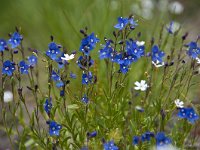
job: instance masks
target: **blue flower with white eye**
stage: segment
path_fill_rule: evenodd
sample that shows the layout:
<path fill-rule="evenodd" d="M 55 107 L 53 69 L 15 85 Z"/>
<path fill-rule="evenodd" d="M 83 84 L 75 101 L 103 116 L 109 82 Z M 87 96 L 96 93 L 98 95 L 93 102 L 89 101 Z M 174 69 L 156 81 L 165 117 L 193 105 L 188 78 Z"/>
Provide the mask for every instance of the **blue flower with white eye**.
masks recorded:
<path fill-rule="evenodd" d="M 164 146 L 168 145 L 172 143 L 171 139 L 169 137 L 165 136 L 165 133 L 163 132 L 158 132 L 155 137 L 156 141 L 156 145 L 158 149 L 162 148 Z"/>
<path fill-rule="evenodd" d="M 87 84 L 92 83 L 93 76 L 91 72 L 88 72 L 88 75 L 87 73 L 83 73 L 82 78 L 82 84 L 84 84 L 89 85 Z"/>
<path fill-rule="evenodd" d="M 129 19 L 128 18 L 118 17 L 118 23 L 114 26 L 115 28 L 120 30 L 124 29 L 127 24 L 129 23 Z M 131 23 L 133 23 L 132 20 Z"/>
<path fill-rule="evenodd" d="M 128 55 L 133 55 L 137 56 L 137 60 L 138 59 L 145 55 L 145 51 L 143 50 L 145 50 L 145 46 L 143 45 L 138 46 L 137 44 L 138 43 L 132 40 L 129 41 L 126 41 L 126 51 Z"/>
<path fill-rule="evenodd" d="M 160 48 L 156 45 L 154 45 L 152 49 L 152 60 L 153 62 L 157 62 L 157 61 L 161 63 L 163 62 L 163 58 L 165 55 L 165 53 L 159 49 Z"/>
<path fill-rule="evenodd" d="M 133 139 L 132 144 L 134 145 L 138 145 L 141 140 L 139 136 L 134 136 Z"/>
<path fill-rule="evenodd" d="M 99 50 L 99 55 L 100 59 L 111 58 L 113 55 L 114 49 L 111 45 L 111 41 L 107 40 L 109 41 L 106 41 L 106 45 L 103 45 L 103 48 Z"/>
<path fill-rule="evenodd" d="M 34 55 L 32 55 L 28 57 L 28 62 L 29 66 L 33 67 L 37 64 L 38 60 L 38 58 Z"/>
<path fill-rule="evenodd" d="M 28 74 L 29 65 L 27 64 L 26 63 L 26 62 L 22 60 L 21 62 L 20 60 L 19 66 L 19 70 L 21 74 Z"/>
<path fill-rule="evenodd" d="M 14 32 L 11 36 L 12 37 L 8 40 L 8 44 L 11 45 L 11 48 L 15 48 L 20 45 L 21 42 L 23 38 L 22 35 L 21 36 L 18 32 Z"/>
<path fill-rule="evenodd" d="M 0 52 L 4 51 L 7 47 L 7 43 L 6 40 L 2 39 L 0 39 Z"/>
<path fill-rule="evenodd" d="M 124 74 L 126 74 L 127 73 L 129 69 L 129 65 L 121 64 L 120 65 L 120 71 Z"/>
<path fill-rule="evenodd" d="M 200 52 L 200 48 L 198 46 L 196 42 L 190 42 L 187 46 L 189 47 L 187 53 L 191 58 L 195 59 L 199 56 Z"/>
<path fill-rule="evenodd" d="M 85 93 L 81 100 L 83 103 L 88 104 L 89 100 L 87 96 L 86 95 Z"/>
<path fill-rule="evenodd" d="M 90 67 L 94 64 L 94 60 L 92 60 L 90 56 L 80 56 L 78 60 L 77 61 L 78 66 L 82 69 L 85 70 L 89 69 L 87 68 Z"/>
<path fill-rule="evenodd" d="M 70 73 L 70 78 L 75 79 L 76 79 L 76 74 L 75 74 L 71 72 Z"/>
<path fill-rule="evenodd" d="M 104 143 L 103 147 L 104 145 L 104 150 L 118 150 L 120 149 L 116 146 L 115 145 L 114 141 L 112 139 L 111 141 Z"/>
<path fill-rule="evenodd" d="M 48 121 L 47 124 L 49 124 L 49 135 L 52 136 L 59 136 L 60 132 L 60 131 L 62 128 L 62 126 L 54 121 Z"/>
<path fill-rule="evenodd" d="M 2 74 L 10 76 L 12 75 L 15 69 L 15 64 L 12 62 L 8 60 L 3 63 Z"/>
<path fill-rule="evenodd" d="M 96 45 L 96 43 L 100 42 L 99 41 L 98 37 L 97 39 L 94 33 L 93 33 L 89 35 L 83 39 L 82 39 L 80 48 L 79 49 L 80 51 L 84 53 L 84 54 L 88 56 L 90 53 L 90 51 L 94 49 Z"/>
<path fill-rule="evenodd" d="M 183 118 L 187 119 L 190 123 L 194 124 L 195 122 L 195 121 L 199 119 L 199 117 L 196 113 L 195 110 L 191 107 L 187 108 L 179 108 L 179 111 L 177 115 L 179 118 Z"/>
<path fill-rule="evenodd" d="M 48 99 L 47 98 L 44 104 L 44 109 L 48 115 L 49 115 L 52 108 L 52 99 L 50 97 L 50 100 Z"/>
<path fill-rule="evenodd" d="M 46 55 L 52 59 L 52 60 L 56 60 L 61 52 L 60 51 L 60 46 L 55 43 L 56 42 L 51 42 L 48 46 L 48 50 L 46 51 Z"/>

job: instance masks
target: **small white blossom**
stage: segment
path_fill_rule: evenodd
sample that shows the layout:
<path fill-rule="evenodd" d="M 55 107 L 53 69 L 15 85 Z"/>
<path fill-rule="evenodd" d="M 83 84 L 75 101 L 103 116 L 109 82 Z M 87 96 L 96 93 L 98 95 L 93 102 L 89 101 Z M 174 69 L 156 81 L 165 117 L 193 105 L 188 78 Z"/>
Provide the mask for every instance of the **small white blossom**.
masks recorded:
<path fill-rule="evenodd" d="M 143 41 L 138 41 L 136 42 L 137 46 L 142 46 L 146 43 Z"/>
<path fill-rule="evenodd" d="M 169 11 L 172 13 L 177 14 L 181 14 L 184 10 L 184 6 L 178 1 L 174 1 L 170 3 L 169 6 Z"/>
<path fill-rule="evenodd" d="M 184 106 L 184 102 L 182 101 L 179 100 L 181 99 L 176 99 L 175 102 L 176 107 L 179 108 L 183 108 Z"/>
<path fill-rule="evenodd" d="M 75 54 L 70 54 L 72 55 L 66 54 L 63 55 L 65 56 L 60 58 L 63 60 L 67 60 L 66 61 L 74 59 Z"/>
<path fill-rule="evenodd" d="M 197 64 L 200 64 L 200 58 L 196 57 Z"/>
<path fill-rule="evenodd" d="M 157 60 L 156 62 L 152 61 L 152 64 L 157 68 L 164 66 L 164 62 L 162 62 L 162 63 Z"/>
<path fill-rule="evenodd" d="M 9 91 L 5 91 L 4 94 L 4 102 L 7 103 L 13 101 L 13 93 Z"/>
<path fill-rule="evenodd" d="M 141 80 L 140 82 L 136 81 L 135 84 L 136 86 L 133 88 L 136 90 L 146 91 L 146 90 L 149 86 L 147 84 L 145 80 Z"/>

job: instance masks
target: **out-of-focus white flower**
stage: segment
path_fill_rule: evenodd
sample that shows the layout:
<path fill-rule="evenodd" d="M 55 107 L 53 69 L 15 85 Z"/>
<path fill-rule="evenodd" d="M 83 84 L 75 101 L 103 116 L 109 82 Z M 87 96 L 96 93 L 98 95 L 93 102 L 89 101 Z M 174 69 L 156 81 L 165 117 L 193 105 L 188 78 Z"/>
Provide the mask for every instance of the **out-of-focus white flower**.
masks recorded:
<path fill-rule="evenodd" d="M 200 64 L 200 58 L 196 57 L 197 63 L 198 64 Z"/>
<path fill-rule="evenodd" d="M 10 91 L 5 91 L 4 94 L 4 102 L 7 103 L 13 101 L 13 93 Z"/>
<path fill-rule="evenodd" d="M 137 81 L 133 84 L 137 85 L 133 88 L 136 90 L 146 91 L 146 90 L 149 86 L 147 84 L 145 80 L 141 80 L 140 82 Z"/>
<path fill-rule="evenodd" d="M 169 11 L 172 13 L 177 14 L 181 14 L 183 12 L 184 8 L 184 7 L 180 2 L 176 1 L 172 2 L 169 4 Z"/>
<path fill-rule="evenodd" d="M 136 42 L 137 46 L 142 46 L 146 43 L 143 41 L 138 41 Z"/>
<path fill-rule="evenodd" d="M 118 7 L 118 1 L 116 0 L 112 0 L 111 3 L 111 8 L 112 10 L 116 10 Z"/>
<path fill-rule="evenodd" d="M 70 54 L 72 55 L 66 54 L 63 55 L 65 56 L 60 58 L 63 60 L 67 60 L 66 61 L 74 59 L 75 54 Z"/>
<path fill-rule="evenodd" d="M 164 66 L 164 62 L 161 63 L 157 60 L 156 62 L 152 61 L 152 64 L 157 68 Z"/>
<path fill-rule="evenodd" d="M 167 145 L 156 147 L 152 147 L 151 150 L 180 150 L 180 149 L 170 144 L 168 145 Z"/>
<path fill-rule="evenodd" d="M 184 102 L 179 99 L 176 99 L 175 102 L 176 107 L 179 108 L 183 108 L 184 106 Z"/>

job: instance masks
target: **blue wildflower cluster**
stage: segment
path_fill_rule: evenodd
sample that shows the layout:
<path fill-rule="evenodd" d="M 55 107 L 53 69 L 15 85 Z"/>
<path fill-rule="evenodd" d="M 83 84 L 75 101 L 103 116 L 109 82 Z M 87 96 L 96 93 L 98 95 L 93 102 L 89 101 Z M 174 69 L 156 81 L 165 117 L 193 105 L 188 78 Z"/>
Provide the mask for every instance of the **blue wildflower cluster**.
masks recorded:
<path fill-rule="evenodd" d="M 33 137 L 39 149 L 80 149 L 84 150 L 92 148 L 97 149 L 104 148 L 104 150 L 133 149 L 143 149 L 155 145 L 157 149 L 161 149 L 165 148 L 173 143 L 177 146 L 181 146 L 189 134 L 189 130 L 185 130 L 186 134 L 176 135 L 181 140 L 176 142 L 172 130 L 173 140 L 165 134 L 165 130 L 168 125 L 169 117 L 174 114 L 174 108 L 172 101 L 174 97 L 184 97 L 186 101 L 193 76 L 199 74 L 199 65 L 194 59 L 199 61 L 200 49 L 198 45 L 198 40 L 190 42 L 186 53 L 184 51 L 185 37 L 182 37 L 181 49 L 175 53 L 175 45 L 170 52 L 161 50 L 168 47 L 167 38 L 165 42 L 160 41 L 166 37 L 160 34 L 159 44 L 156 44 L 154 37 L 148 47 L 144 41 L 140 41 L 141 33 L 139 33 L 133 38 L 129 38 L 137 23 L 132 16 L 126 18 L 118 17 L 118 23 L 114 26 L 117 30 L 113 32 L 114 38 L 110 39 L 105 38 L 105 44 L 99 49 L 99 56 L 100 60 L 104 59 L 107 70 L 99 71 L 96 69 L 100 61 L 94 61 L 91 56 L 92 52 L 97 46 L 99 40 L 94 33 L 87 34 L 87 29 L 80 31 L 84 36 L 79 47 L 80 56 L 77 59 L 76 64 L 80 71 L 80 81 L 72 79 L 79 78 L 69 64 L 69 60 L 74 59 L 75 51 L 71 55 L 63 53 L 67 50 L 53 41 L 53 36 L 46 52 L 40 53 L 36 50 L 26 58 L 22 42 L 23 38 L 18 31 L 13 33 L 8 41 L 0 38 L 0 47 L 2 70 L 0 93 L 1 100 L 3 123 L 7 121 L 7 114 L 4 115 L 8 107 L 14 120 L 17 117 L 18 109 L 25 108 L 31 125 L 31 130 L 23 133 L 26 138 Z M 185 107 L 183 102 L 178 99 L 175 102 L 178 112 L 177 116 L 186 120 L 192 124 L 196 123 L 199 119 L 198 108 L 189 107 Z M 146 65 L 143 70 L 139 68 L 142 73 L 141 78 L 136 75 L 130 75 L 132 80 L 127 75 L 132 65 L 145 57 L 146 61 L 142 64 Z M 44 77 L 48 77 L 46 84 L 40 83 L 39 67 L 38 66 L 39 58 L 41 53 L 43 57 L 42 61 L 48 70 L 48 74 Z M 8 94 L 4 91 L 8 80 L 11 84 L 12 96 L 15 105 L 6 105 Z M 29 98 L 23 90 L 23 77 L 29 79 L 30 83 L 25 82 L 28 90 L 32 95 Z M 34 110 L 31 115 L 27 105 L 29 99 L 34 99 Z M 178 40 L 173 30 L 173 21 L 166 30 L 174 36 L 174 43 Z M 48 138 L 45 133 L 40 126 L 41 117 L 46 123 Z M 190 130 L 189 126 L 178 125 L 173 128 L 177 128 L 179 132 L 186 128 Z M 187 55 L 190 57 L 189 71 L 185 59 Z M 8 50 L 10 59 L 6 60 L 3 54 Z M 19 59 L 14 59 L 13 55 L 18 55 L 18 50 L 22 54 Z M 102 137 L 114 140 L 106 141 L 103 138 L 101 144 L 99 144 Z M 166 66 L 159 71 L 153 67 L 159 67 Z M 71 85 L 71 80 L 77 82 L 75 86 Z M 16 122 L 16 130 L 22 121 Z M 139 134 L 136 136 L 130 135 L 133 131 Z M 151 131 L 140 132 L 148 128 Z M 140 78 L 141 82 L 139 82 L 134 78 Z M 46 85 L 44 93 L 42 90 L 44 85 Z M 10 135 L 10 131 L 6 129 L 7 134 Z M 131 81 L 136 81 L 134 86 Z M 98 77 L 97 83 L 97 75 L 104 74 Z M 176 64 L 176 67 L 170 67 Z M 159 72 L 163 73 L 161 77 Z"/>
<path fill-rule="evenodd" d="M 47 121 L 47 123 L 49 126 L 49 135 L 52 136 L 59 136 L 60 132 L 60 131 L 62 128 L 62 126 L 54 121 Z"/>
<path fill-rule="evenodd" d="M 152 132 L 146 131 L 148 132 L 146 132 L 140 136 L 134 136 L 133 139 L 133 145 L 137 145 L 141 142 L 150 141 L 153 136 L 154 138 L 154 133 Z"/>
<path fill-rule="evenodd" d="M 164 132 L 158 132 L 155 137 L 156 141 L 157 149 L 161 149 L 161 148 L 166 146 L 172 143 L 171 139 L 170 138 L 166 136 Z"/>
<path fill-rule="evenodd" d="M 186 119 L 191 123 L 194 124 L 197 119 L 198 121 L 199 117 L 196 113 L 194 109 L 191 107 L 187 107 L 189 108 L 179 108 L 178 111 L 179 109 L 177 116 L 181 118 Z"/>
<path fill-rule="evenodd" d="M 194 59 L 198 58 L 198 57 L 200 54 L 200 46 L 199 48 L 196 42 L 191 42 L 187 45 L 188 47 L 188 51 L 187 52 L 188 56 L 189 56 Z"/>
<path fill-rule="evenodd" d="M 113 140 L 106 142 L 102 145 L 104 146 L 104 150 L 119 150 L 119 149 L 115 144 Z"/>
<path fill-rule="evenodd" d="M 129 69 L 131 64 L 134 62 L 138 61 L 141 57 L 145 55 L 145 46 L 143 45 L 137 45 L 137 41 L 131 39 L 126 41 L 126 45 L 125 50 L 121 52 L 117 52 L 114 48 L 112 41 L 108 40 L 104 46 L 103 44 L 103 47 L 99 52 L 100 59 L 109 59 L 113 62 L 118 64 L 120 66 L 120 70 L 123 74 L 127 73 Z"/>

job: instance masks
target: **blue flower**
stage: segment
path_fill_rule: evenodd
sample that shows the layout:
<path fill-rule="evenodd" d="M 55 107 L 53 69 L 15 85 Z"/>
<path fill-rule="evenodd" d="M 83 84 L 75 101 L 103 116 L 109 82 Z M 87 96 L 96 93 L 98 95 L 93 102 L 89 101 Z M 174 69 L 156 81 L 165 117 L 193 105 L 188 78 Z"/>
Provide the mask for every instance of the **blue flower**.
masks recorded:
<path fill-rule="evenodd" d="M 113 54 L 114 49 L 111 45 L 111 41 L 107 41 L 106 44 L 107 45 L 104 45 L 102 49 L 99 50 L 99 55 L 100 59 L 111 58 Z"/>
<path fill-rule="evenodd" d="M 11 76 L 15 69 L 15 64 L 12 62 L 8 60 L 3 63 L 2 74 L 7 74 L 5 75 Z"/>
<path fill-rule="evenodd" d="M 52 59 L 52 60 L 56 60 L 57 59 L 59 54 L 60 54 L 60 46 L 55 43 L 56 42 L 51 42 L 48 46 L 49 49 L 46 51 L 46 55 Z"/>
<path fill-rule="evenodd" d="M 63 90 L 60 91 L 60 95 L 62 98 L 65 94 L 65 91 Z"/>
<path fill-rule="evenodd" d="M 70 73 L 70 78 L 75 79 L 76 79 L 76 74 L 75 74 L 71 72 Z"/>
<path fill-rule="evenodd" d="M 20 61 L 19 65 L 19 69 L 21 74 L 28 74 L 29 65 L 25 63 L 27 62 L 24 61 Z"/>
<path fill-rule="evenodd" d="M 64 82 L 60 80 L 59 82 L 56 82 L 56 87 L 58 87 L 59 88 L 64 86 Z"/>
<path fill-rule="evenodd" d="M 191 58 L 196 59 L 200 53 L 200 48 L 198 47 L 196 42 L 191 42 L 187 45 L 189 48 L 187 52 L 187 53 Z"/>
<path fill-rule="evenodd" d="M 47 124 L 49 124 L 49 135 L 52 136 L 59 136 L 60 132 L 60 131 L 62 128 L 63 127 L 59 124 L 58 124 L 54 121 L 48 121 Z"/>
<path fill-rule="evenodd" d="M 97 135 L 97 131 L 93 131 L 93 132 L 90 133 L 90 132 L 87 133 L 87 137 L 90 138 L 96 137 Z"/>
<path fill-rule="evenodd" d="M 158 148 L 164 146 L 171 144 L 172 141 L 171 140 L 169 137 L 166 137 L 164 132 L 158 132 L 155 137 L 156 139 L 156 144 Z"/>
<path fill-rule="evenodd" d="M 148 132 L 144 132 L 146 133 L 142 134 L 141 138 L 143 143 L 145 141 L 150 141 L 151 137 L 154 137 L 154 133 L 152 132 L 147 131 Z"/>
<path fill-rule="evenodd" d="M 132 28 L 136 28 L 134 27 L 138 25 L 132 16 L 130 19 L 129 17 L 129 22 Z"/>
<path fill-rule="evenodd" d="M 32 55 L 28 57 L 28 62 L 29 66 L 34 67 L 37 63 L 38 60 L 36 56 L 34 55 Z"/>
<path fill-rule="evenodd" d="M 14 32 L 11 36 L 12 37 L 8 40 L 8 44 L 12 45 L 11 46 L 11 48 L 15 48 L 20 45 L 21 42 L 23 38 L 18 32 Z"/>
<path fill-rule="evenodd" d="M 50 101 L 52 101 L 50 97 L 50 100 L 48 99 L 47 98 L 44 104 L 44 109 L 49 116 L 52 106 L 52 102 Z"/>
<path fill-rule="evenodd" d="M 128 55 L 133 55 L 137 56 L 137 60 L 138 59 L 143 56 L 144 56 L 145 52 L 144 49 L 145 51 L 145 46 L 138 46 L 135 41 L 131 40 L 129 41 L 127 41 L 126 44 L 126 51 Z"/>
<path fill-rule="evenodd" d="M 124 62 L 123 58 L 123 54 L 122 53 L 119 53 L 115 54 L 111 60 L 116 63 L 119 64 L 123 64 Z"/>
<path fill-rule="evenodd" d="M 80 48 L 79 49 L 80 51 L 84 53 L 84 54 L 88 56 L 90 53 L 90 51 L 94 49 L 96 45 L 97 42 L 98 44 L 99 40 L 99 39 L 95 37 L 95 34 L 93 33 L 91 34 L 83 39 L 82 39 Z"/>
<path fill-rule="evenodd" d="M 56 81 L 56 87 L 58 87 L 59 88 L 64 86 L 64 84 L 59 75 L 53 70 L 51 74 L 51 79 L 54 81 Z"/>
<path fill-rule="evenodd" d="M 167 30 L 169 34 L 173 34 L 173 28 L 174 22 L 172 20 L 169 25 L 169 27 L 167 27 Z"/>
<path fill-rule="evenodd" d="M 116 150 L 120 149 L 116 146 L 115 145 L 113 140 L 110 141 L 106 143 L 104 143 L 104 150 Z"/>
<path fill-rule="evenodd" d="M 122 30 L 129 22 L 128 18 L 126 18 L 118 17 L 118 25 L 117 23 L 114 27 L 117 29 Z M 132 20 L 131 23 L 133 23 Z"/>
<path fill-rule="evenodd" d="M 86 95 L 85 93 L 81 100 L 83 103 L 88 104 L 89 100 L 87 96 Z"/>
<path fill-rule="evenodd" d="M 7 45 L 6 40 L 2 39 L 0 39 L 0 52 L 5 50 L 7 47 Z"/>
<path fill-rule="evenodd" d="M 88 75 L 87 73 L 83 73 L 82 78 L 82 84 L 84 84 L 89 85 L 87 84 L 92 83 L 93 76 L 91 72 L 88 72 Z"/>
<path fill-rule="evenodd" d="M 80 150 L 89 150 L 87 146 L 83 146 Z"/>
<path fill-rule="evenodd" d="M 195 121 L 199 119 L 199 117 L 196 113 L 194 109 L 191 107 L 187 108 L 179 108 L 179 111 L 177 115 L 178 117 L 187 119 L 190 123 L 194 124 L 195 122 Z"/>
<path fill-rule="evenodd" d="M 90 67 L 94 64 L 94 60 L 92 60 L 90 56 L 80 56 L 78 60 L 77 61 L 78 66 L 82 69 L 85 70 L 89 69 L 87 68 Z"/>
<path fill-rule="evenodd" d="M 61 80 L 60 76 L 53 70 L 51 75 L 51 79 L 55 81 L 57 81 Z"/>
<path fill-rule="evenodd" d="M 164 61 L 162 60 L 165 55 L 165 53 L 159 49 L 159 48 L 156 44 L 154 47 L 153 45 L 152 52 L 152 61 L 156 62 L 159 61 L 161 63 Z"/>
<path fill-rule="evenodd" d="M 132 145 L 138 145 L 140 141 L 140 137 L 138 136 L 134 136 L 133 139 L 132 143 L 134 144 Z"/>
<path fill-rule="evenodd" d="M 120 71 L 124 74 L 126 74 L 127 73 L 129 69 L 129 65 L 121 64 L 120 65 Z"/>

